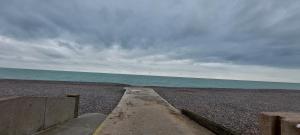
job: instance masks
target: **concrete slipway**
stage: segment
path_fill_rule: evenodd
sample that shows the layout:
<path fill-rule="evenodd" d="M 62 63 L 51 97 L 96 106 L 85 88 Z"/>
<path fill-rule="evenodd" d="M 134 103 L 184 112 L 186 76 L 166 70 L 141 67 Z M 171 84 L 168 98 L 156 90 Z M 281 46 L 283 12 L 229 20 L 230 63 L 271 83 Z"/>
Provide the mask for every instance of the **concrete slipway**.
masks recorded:
<path fill-rule="evenodd" d="M 91 135 L 100 123 L 105 119 L 105 115 L 104 114 L 94 113 L 87 113 L 89 114 L 85 114 L 78 117 L 80 118 L 77 118 L 70 120 L 65 123 L 56 125 L 56 126 L 40 132 L 33 135 Z"/>
<path fill-rule="evenodd" d="M 180 113 L 180 111 L 173 107 L 162 98 L 152 89 L 147 88 L 127 87 L 126 91 L 117 107 L 113 111 L 96 130 L 93 135 L 213 135 L 215 134 L 201 126 L 197 124 Z"/>

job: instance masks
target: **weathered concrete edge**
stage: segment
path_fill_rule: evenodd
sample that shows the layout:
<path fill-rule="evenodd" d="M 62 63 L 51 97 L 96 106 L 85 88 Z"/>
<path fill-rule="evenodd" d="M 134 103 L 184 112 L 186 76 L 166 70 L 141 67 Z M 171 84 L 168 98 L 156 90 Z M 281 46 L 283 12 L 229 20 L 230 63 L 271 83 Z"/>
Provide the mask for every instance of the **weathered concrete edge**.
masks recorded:
<path fill-rule="evenodd" d="M 3 102 L 8 101 L 12 99 L 20 98 L 20 96 L 9 96 L 7 97 L 2 97 L 0 98 L 0 102 Z"/>
<path fill-rule="evenodd" d="M 106 117 L 102 122 L 94 131 L 92 134 L 93 135 L 98 135 L 102 129 L 104 125 L 104 123 L 103 125 L 104 121 L 106 121 L 110 116 L 111 115 L 113 114 L 111 113 L 120 108 L 119 105 L 120 107 L 120 103 L 122 99 L 123 99 L 126 94 L 125 95 L 126 91 L 126 88 L 128 87 L 124 87 L 123 89 L 124 91 L 122 96 L 119 101 L 117 105 Z"/>
<path fill-rule="evenodd" d="M 69 94 L 67 95 L 66 96 L 66 97 L 70 97 L 75 99 L 74 115 L 74 118 L 77 118 L 79 115 L 79 111 L 80 99 L 80 95 L 78 94 Z"/>
<path fill-rule="evenodd" d="M 188 110 L 182 109 L 181 108 L 181 113 L 186 116 L 200 125 L 217 134 L 218 135 L 240 135 L 240 134 L 234 131 L 214 122 L 203 117 L 195 113 Z"/>

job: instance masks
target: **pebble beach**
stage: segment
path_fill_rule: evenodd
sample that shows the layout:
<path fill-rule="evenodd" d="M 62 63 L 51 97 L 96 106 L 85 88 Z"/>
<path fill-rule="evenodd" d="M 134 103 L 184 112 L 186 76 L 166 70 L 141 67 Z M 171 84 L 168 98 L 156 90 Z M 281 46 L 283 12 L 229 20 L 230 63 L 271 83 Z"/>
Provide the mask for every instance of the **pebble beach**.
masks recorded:
<path fill-rule="evenodd" d="M 156 91 L 158 93 L 172 105 L 179 109 L 185 109 L 193 112 L 205 118 L 225 127 L 234 131 L 239 134 L 246 135 L 259 135 L 259 128 L 258 117 L 260 112 L 272 112 L 276 111 L 293 112 L 300 112 L 300 90 L 268 90 L 246 89 L 202 89 L 180 88 L 169 88 L 153 87 Z"/>
<path fill-rule="evenodd" d="M 118 103 L 122 96 L 124 92 L 123 87 L 128 85 L 115 84 L 105 83 L 91 83 L 69 82 L 47 81 L 40 81 L 18 80 L 0 80 L 0 97 L 15 96 L 51 96 L 55 97 L 64 96 L 68 94 L 80 94 L 80 105 L 79 112 L 80 114 L 89 113 L 93 113 L 97 112 L 98 113 L 109 114 L 114 108 Z"/>
<path fill-rule="evenodd" d="M 181 109 L 185 109 L 193 112 L 214 122 L 232 130 L 240 134 L 246 135 L 259 134 L 258 121 L 258 113 L 265 111 L 289 111 L 300 112 L 300 91 L 294 90 L 269 90 L 247 89 L 225 89 L 183 88 L 151 87 L 160 95 L 176 108 Z M 80 94 L 80 114 L 97 112 L 99 113 L 108 114 L 116 107 L 124 92 L 123 87 L 129 86 L 124 84 L 104 83 L 92 83 L 70 82 L 48 81 L 13 80 L 0 80 L 0 97 L 15 96 L 64 96 L 67 94 Z"/>

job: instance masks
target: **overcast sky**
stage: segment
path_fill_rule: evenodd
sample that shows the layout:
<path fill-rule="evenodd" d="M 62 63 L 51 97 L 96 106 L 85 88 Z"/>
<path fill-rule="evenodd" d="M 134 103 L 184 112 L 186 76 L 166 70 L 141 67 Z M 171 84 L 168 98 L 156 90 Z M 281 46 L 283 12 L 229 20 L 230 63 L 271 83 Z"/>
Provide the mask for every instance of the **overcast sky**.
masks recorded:
<path fill-rule="evenodd" d="M 0 0 L 0 67 L 7 67 L 63 70 L 139 74 L 195 77 L 248 80 L 300 82 L 300 0 L 294 0 L 158 0 L 35 0 Z"/>

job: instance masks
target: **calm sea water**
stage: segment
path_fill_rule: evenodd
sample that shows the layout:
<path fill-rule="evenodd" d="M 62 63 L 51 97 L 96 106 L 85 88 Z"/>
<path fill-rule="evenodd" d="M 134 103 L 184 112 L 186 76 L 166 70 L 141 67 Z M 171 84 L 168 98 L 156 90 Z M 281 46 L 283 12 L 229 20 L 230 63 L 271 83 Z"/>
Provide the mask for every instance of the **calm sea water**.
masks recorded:
<path fill-rule="evenodd" d="M 17 79 L 40 80 L 45 80 L 68 81 L 93 82 L 106 82 L 127 84 L 143 86 L 160 86 L 183 87 L 187 87 L 210 88 L 242 88 L 261 89 L 259 88 L 268 89 L 300 89 L 300 83 L 287 83 L 269 82 L 247 81 L 228 80 L 210 79 L 191 78 L 173 77 L 150 76 L 136 75 L 115 74 L 101 73 L 74 72 L 64 71 L 35 70 L 25 69 L 0 68 L 0 78 L 5 79 Z"/>

